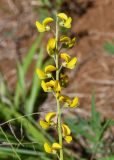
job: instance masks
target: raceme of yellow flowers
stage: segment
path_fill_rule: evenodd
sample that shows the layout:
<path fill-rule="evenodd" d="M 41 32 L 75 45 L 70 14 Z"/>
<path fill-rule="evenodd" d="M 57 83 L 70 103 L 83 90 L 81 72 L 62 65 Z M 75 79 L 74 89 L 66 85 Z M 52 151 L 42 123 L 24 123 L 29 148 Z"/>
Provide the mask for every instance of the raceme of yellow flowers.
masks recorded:
<path fill-rule="evenodd" d="M 71 29 L 72 18 L 67 16 L 65 13 L 58 13 L 56 16 L 56 21 L 55 30 L 51 27 L 51 23 L 54 23 L 54 19 L 50 17 L 45 18 L 42 23 L 38 21 L 36 21 L 36 26 L 39 32 L 44 32 L 51 31 L 54 35 L 53 37 L 48 40 L 47 47 L 47 52 L 50 57 L 54 59 L 55 65 L 50 65 L 46 66 L 44 70 L 42 70 L 39 68 L 36 69 L 36 72 L 39 78 L 42 80 L 41 85 L 42 89 L 46 92 L 51 92 L 54 96 L 56 98 L 57 104 L 57 112 L 50 112 L 46 115 L 44 120 L 40 120 L 40 126 L 45 129 L 47 129 L 50 127 L 54 127 L 58 132 L 59 142 L 56 142 L 52 144 L 48 144 L 47 141 L 44 145 L 44 148 L 47 153 L 58 154 L 59 151 L 60 153 L 60 157 L 58 156 L 60 160 L 63 160 L 63 145 L 62 140 L 64 139 L 69 144 L 72 140 L 71 131 L 69 127 L 61 121 L 61 107 L 65 107 L 74 108 L 78 106 L 78 97 L 74 97 L 73 99 L 67 96 L 62 94 L 62 88 L 65 88 L 67 85 L 69 80 L 67 75 L 61 73 L 61 69 L 64 68 L 71 69 L 71 70 L 75 68 L 77 62 L 77 58 L 75 57 L 72 58 L 68 53 L 64 52 L 62 52 L 62 49 L 67 49 L 67 50 L 71 48 L 75 45 L 76 38 L 71 38 L 65 35 L 60 36 L 59 33 L 60 28 L 63 27 L 67 29 Z M 54 120 L 56 117 L 57 121 L 55 122 Z M 53 73 L 56 73 L 56 77 L 54 76 L 55 74 Z"/>

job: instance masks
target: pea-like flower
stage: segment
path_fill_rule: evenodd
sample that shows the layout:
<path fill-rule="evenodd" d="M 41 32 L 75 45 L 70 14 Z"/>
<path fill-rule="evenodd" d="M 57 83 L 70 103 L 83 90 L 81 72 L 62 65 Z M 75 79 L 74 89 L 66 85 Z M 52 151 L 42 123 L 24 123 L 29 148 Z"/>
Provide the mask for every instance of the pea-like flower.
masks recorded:
<path fill-rule="evenodd" d="M 62 124 L 62 126 L 63 136 L 66 142 L 69 143 L 72 141 L 71 131 L 69 127 L 65 124 Z"/>
<path fill-rule="evenodd" d="M 71 108 L 73 108 L 77 107 L 79 102 L 78 97 L 76 97 L 71 100 L 68 96 L 62 95 L 59 97 L 59 101 L 62 103 L 65 103 L 65 106 L 67 106 Z"/>
<path fill-rule="evenodd" d="M 72 18 L 67 16 L 65 13 L 60 13 L 57 15 L 62 21 L 59 22 L 59 25 L 63 27 L 68 28 L 68 29 L 72 27 L 71 26 Z"/>
<path fill-rule="evenodd" d="M 51 38 L 48 40 L 47 47 L 47 51 L 49 55 L 53 57 L 54 53 L 55 55 L 56 43 L 56 39 L 55 38 Z"/>
<path fill-rule="evenodd" d="M 52 76 L 52 72 L 56 71 L 56 67 L 52 65 L 49 65 L 45 67 L 45 71 L 40 70 L 42 69 L 37 68 L 36 71 L 36 72 L 40 79 L 42 79 L 51 78 Z"/>
<path fill-rule="evenodd" d="M 58 150 L 59 150 L 63 147 L 58 143 L 53 143 L 51 147 L 48 143 L 45 143 L 44 146 L 45 151 L 50 154 L 56 154 Z"/>
<path fill-rule="evenodd" d="M 78 97 L 76 97 L 71 101 L 70 106 L 72 108 L 77 107 L 79 102 Z"/>
<path fill-rule="evenodd" d="M 54 112 L 50 112 L 45 116 L 45 120 L 40 120 L 40 126 L 45 129 L 47 129 L 51 126 L 54 125 L 53 119 L 56 115 L 56 113 Z"/>
<path fill-rule="evenodd" d="M 41 23 L 38 21 L 36 21 L 36 26 L 39 32 L 43 32 L 48 31 L 50 30 L 50 26 L 48 24 L 54 21 L 53 18 L 49 17 L 48 17 L 44 19 L 42 23 Z"/>
<path fill-rule="evenodd" d="M 64 60 L 64 62 L 62 62 L 62 66 L 67 68 L 70 69 L 74 69 L 75 66 L 77 61 L 77 58 L 75 57 L 71 59 L 71 57 L 66 53 L 61 53 L 60 56 L 60 58 Z"/>
<path fill-rule="evenodd" d="M 61 92 L 61 87 L 59 81 L 55 80 L 51 80 L 48 82 L 42 81 L 41 85 L 44 91 L 47 92 L 53 92 L 54 91 L 56 93 L 60 92 L 59 93 Z"/>
<path fill-rule="evenodd" d="M 60 42 L 64 43 L 63 44 L 63 47 L 66 48 L 71 48 L 75 45 L 76 41 L 76 38 L 75 37 L 71 39 L 71 38 L 63 35 L 63 36 L 60 37 Z"/>

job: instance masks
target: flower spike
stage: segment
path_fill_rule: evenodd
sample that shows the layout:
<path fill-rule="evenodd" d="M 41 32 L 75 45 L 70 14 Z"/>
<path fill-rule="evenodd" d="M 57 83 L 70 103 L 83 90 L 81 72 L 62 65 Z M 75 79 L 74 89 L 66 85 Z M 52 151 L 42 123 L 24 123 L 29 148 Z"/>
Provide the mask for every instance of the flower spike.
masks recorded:
<path fill-rule="evenodd" d="M 65 35 L 59 36 L 60 34 L 59 30 L 60 26 L 61 26 L 67 29 L 71 28 L 72 18 L 68 16 L 64 13 L 58 13 L 56 16 L 56 26 L 54 26 L 55 30 L 56 31 L 52 30 L 54 36 L 50 38 L 48 40 L 46 49 L 49 56 L 53 59 L 52 63 L 47 66 L 42 70 L 39 68 L 35 69 L 38 76 L 42 81 L 41 82 L 41 86 L 44 91 L 44 92 L 48 92 L 53 94 L 56 100 L 57 107 L 57 111 L 55 112 L 50 112 L 46 114 L 44 119 L 40 119 L 39 123 L 42 128 L 47 129 L 50 127 L 52 127 L 57 130 L 59 142 L 57 144 L 56 142 L 51 144 L 45 143 L 44 144 L 44 148 L 45 152 L 51 154 L 55 154 L 57 155 L 59 159 L 63 160 L 64 159 L 63 154 L 63 138 L 69 144 L 72 140 L 71 131 L 68 125 L 64 124 L 61 119 L 62 119 L 61 110 L 62 104 L 65 110 L 66 107 L 73 108 L 74 108 L 78 106 L 79 102 L 78 97 L 71 98 L 67 96 L 61 94 L 62 90 L 62 89 L 67 87 L 69 83 L 69 77 L 65 74 L 64 73 L 63 67 L 70 69 L 74 69 L 74 66 L 75 68 L 77 62 L 77 58 L 75 57 L 70 57 L 70 55 L 65 52 L 61 53 L 62 48 L 63 49 L 68 49 L 72 48 L 75 44 L 76 42 L 76 38 L 71 38 Z M 39 32 L 45 32 L 51 30 L 51 25 L 50 25 L 54 20 L 54 19 L 50 17 L 46 17 L 42 22 L 36 21 L 36 26 Z M 52 65 L 54 61 L 55 65 Z"/>

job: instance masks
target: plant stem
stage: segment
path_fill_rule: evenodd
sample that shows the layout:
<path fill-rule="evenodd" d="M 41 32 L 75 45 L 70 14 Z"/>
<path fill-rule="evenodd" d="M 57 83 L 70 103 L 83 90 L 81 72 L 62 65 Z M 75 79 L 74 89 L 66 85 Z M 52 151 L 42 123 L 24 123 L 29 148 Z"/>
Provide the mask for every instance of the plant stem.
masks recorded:
<path fill-rule="evenodd" d="M 59 139 L 59 143 L 62 147 L 60 150 L 60 160 L 63 160 L 63 151 L 62 140 L 62 136 L 61 121 L 61 111 L 60 104 L 58 98 L 56 98 L 57 104 L 57 112 L 58 126 L 58 131 Z M 58 38 L 59 34 L 58 27 L 58 18 L 57 16 L 56 25 L 56 69 L 57 67 L 56 76 L 56 80 L 59 81 L 59 56 L 58 53 L 59 55 L 58 50 Z"/>

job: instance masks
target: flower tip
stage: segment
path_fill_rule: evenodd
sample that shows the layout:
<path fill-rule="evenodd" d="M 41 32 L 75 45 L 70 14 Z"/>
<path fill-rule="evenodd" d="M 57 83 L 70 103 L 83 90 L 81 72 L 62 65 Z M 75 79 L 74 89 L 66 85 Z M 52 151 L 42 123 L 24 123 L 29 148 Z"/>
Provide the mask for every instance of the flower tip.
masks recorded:
<path fill-rule="evenodd" d="M 45 67 L 45 73 L 49 73 L 55 71 L 56 71 L 56 67 L 52 65 L 49 65 Z"/>
<path fill-rule="evenodd" d="M 45 27 L 38 21 L 36 21 L 36 26 L 39 32 L 45 32 Z"/>
<path fill-rule="evenodd" d="M 45 26 L 50 23 L 54 21 L 54 19 L 50 17 L 48 17 L 44 19 L 43 22 L 44 27 Z"/>
<path fill-rule="evenodd" d="M 70 106 L 72 108 L 77 107 L 79 102 L 79 101 L 78 97 L 75 97 L 72 102 Z"/>
<path fill-rule="evenodd" d="M 53 143 L 52 146 L 53 149 L 58 150 L 62 148 L 62 146 L 58 143 Z"/>
<path fill-rule="evenodd" d="M 68 17 L 67 16 L 65 13 L 58 13 L 57 16 L 62 19 L 65 20 L 67 20 Z"/>
<path fill-rule="evenodd" d="M 45 73 L 40 69 L 38 68 L 36 68 L 36 73 L 40 79 L 45 79 L 46 77 Z"/>
<path fill-rule="evenodd" d="M 56 116 L 56 112 L 50 112 L 46 115 L 45 119 L 49 124 L 51 120 Z"/>
<path fill-rule="evenodd" d="M 41 119 L 39 123 L 42 128 L 47 129 L 49 128 L 49 123 L 46 122 L 42 120 Z"/>
<path fill-rule="evenodd" d="M 67 136 L 66 135 L 65 140 L 67 143 L 71 143 L 72 139 L 72 136 Z"/>
<path fill-rule="evenodd" d="M 44 149 L 47 153 L 51 153 L 52 152 L 51 148 L 48 143 L 44 143 Z"/>

